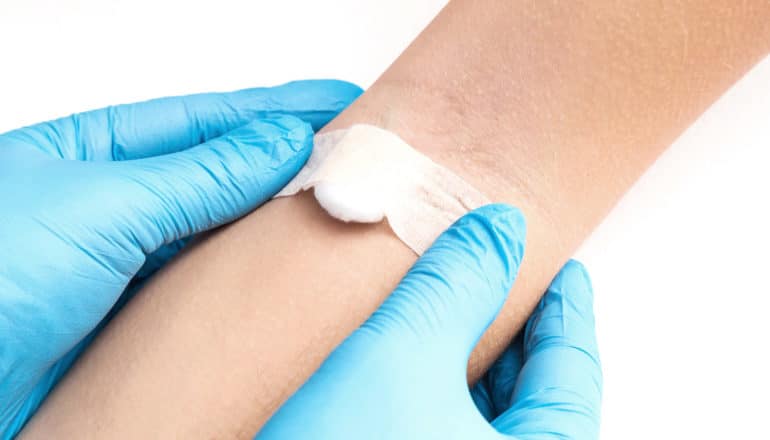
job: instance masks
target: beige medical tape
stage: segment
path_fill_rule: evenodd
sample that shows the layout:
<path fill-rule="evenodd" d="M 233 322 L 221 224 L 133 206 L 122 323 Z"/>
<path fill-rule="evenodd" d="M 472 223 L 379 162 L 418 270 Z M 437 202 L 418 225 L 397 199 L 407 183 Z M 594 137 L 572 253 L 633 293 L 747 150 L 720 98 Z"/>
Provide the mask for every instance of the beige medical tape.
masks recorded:
<path fill-rule="evenodd" d="M 274 197 L 285 197 L 312 188 L 319 204 L 333 217 L 346 222 L 376 223 L 386 218 L 395 235 L 416 253 L 421 256 L 441 233 L 468 211 L 489 203 L 484 195 L 449 170 L 435 163 L 389 131 L 371 125 L 355 125 L 347 129 L 333 131 L 315 136 L 313 151 L 304 168 Z"/>

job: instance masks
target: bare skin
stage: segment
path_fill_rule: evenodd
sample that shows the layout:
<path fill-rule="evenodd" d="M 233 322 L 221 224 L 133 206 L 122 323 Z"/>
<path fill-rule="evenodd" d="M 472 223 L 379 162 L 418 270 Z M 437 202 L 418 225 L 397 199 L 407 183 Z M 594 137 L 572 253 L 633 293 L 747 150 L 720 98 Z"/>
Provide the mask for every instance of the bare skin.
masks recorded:
<path fill-rule="evenodd" d="M 501 314 L 478 345 L 469 365 L 469 380 L 478 378 L 520 327 L 557 270 L 645 169 L 703 110 L 770 50 L 770 1 L 730 1 L 619 2 L 608 0 L 560 3 L 526 0 L 452 1 L 367 93 L 328 126 L 327 130 L 365 121 L 396 132 L 413 146 L 454 171 L 495 200 L 520 207 L 528 220 L 528 245 L 518 279 Z M 416 258 L 384 225 L 344 225 L 326 217 L 308 194 L 270 202 L 243 219 L 204 238 L 157 275 L 98 338 L 22 433 L 26 438 L 83 438 L 109 436 L 113 438 L 250 438 L 285 399 L 316 369 L 330 351 L 374 310 Z"/>

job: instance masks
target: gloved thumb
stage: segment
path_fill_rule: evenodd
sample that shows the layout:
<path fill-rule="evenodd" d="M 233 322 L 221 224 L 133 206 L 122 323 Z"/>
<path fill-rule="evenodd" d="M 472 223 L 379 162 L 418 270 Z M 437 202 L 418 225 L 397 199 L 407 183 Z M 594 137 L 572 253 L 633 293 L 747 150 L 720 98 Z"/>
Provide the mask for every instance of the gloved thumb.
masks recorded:
<path fill-rule="evenodd" d="M 190 149 L 170 154 L 128 161 L 107 163 L 103 166 L 115 167 L 111 174 L 118 182 L 113 189 L 121 200 L 119 222 L 145 254 L 152 252 L 164 244 L 229 222 L 247 213 L 275 194 L 294 176 L 306 161 L 311 151 L 313 131 L 310 125 L 293 116 L 281 116 L 274 118 L 257 120 Z"/>
<path fill-rule="evenodd" d="M 526 230 L 524 218 L 518 209 L 505 205 L 497 204 L 484 206 L 465 215 L 443 233 L 416 263 L 389 297 L 363 326 L 389 334 L 404 342 L 411 340 L 431 349 L 448 350 L 444 354 L 461 358 L 466 361 L 473 347 L 495 317 L 504 302 L 516 276 L 523 256 Z"/>

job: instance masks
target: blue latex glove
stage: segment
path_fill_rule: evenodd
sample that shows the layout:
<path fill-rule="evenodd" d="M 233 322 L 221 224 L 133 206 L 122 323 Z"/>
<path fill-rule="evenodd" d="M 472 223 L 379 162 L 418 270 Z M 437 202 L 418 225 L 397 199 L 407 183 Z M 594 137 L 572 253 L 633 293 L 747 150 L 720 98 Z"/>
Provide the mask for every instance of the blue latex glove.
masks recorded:
<path fill-rule="evenodd" d="M 277 413 L 257 436 L 258 440 L 291 439 L 353 440 L 368 439 L 398 440 L 455 439 L 593 439 L 598 435 L 601 376 L 594 331 L 591 285 L 580 263 L 570 262 L 560 271 L 526 327 L 523 343 L 508 350 L 474 392 L 481 412 L 474 404 L 466 382 L 466 365 L 473 346 L 501 308 L 517 272 L 524 248 L 524 223 L 518 211 L 503 205 L 490 205 L 469 213 L 438 238 L 434 245 L 422 256 L 380 308 L 330 355 L 323 365 Z"/>
<path fill-rule="evenodd" d="M 300 169 L 311 152 L 313 128 L 319 128 L 361 94 L 359 87 L 339 81 L 301 81 L 277 87 L 162 99 L 96 110 L 21 129 L 0 135 L 0 356 L 0 437 L 13 437 L 94 334 L 94 329 L 104 319 L 139 270 L 146 276 L 174 254 L 185 243 L 179 240 L 238 218 L 271 197 Z"/>

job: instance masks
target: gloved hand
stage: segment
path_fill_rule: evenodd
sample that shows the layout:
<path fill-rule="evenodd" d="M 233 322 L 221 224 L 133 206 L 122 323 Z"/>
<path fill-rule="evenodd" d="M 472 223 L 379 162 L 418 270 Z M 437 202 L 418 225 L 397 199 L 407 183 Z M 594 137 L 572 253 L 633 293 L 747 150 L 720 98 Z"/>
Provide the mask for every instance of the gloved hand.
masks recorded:
<path fill-rule="evenodd" d="M 148 275 L 182 246 L 179 240 L 233 220 L 260 205 L 289 181 L 304 163 L 311 151 L 313 128 L 319 128 L 361 94 L 359 87 L 339 81 L 306 81 L 270 88 L 162 99 L 92 111 L 0 134 L 0 355 L 0 436 L 14 436 L 90 339 L 85 337 L 102 321 L 143 265 L 142 274 Z"/>
<path fill-rule="evenodd" d="M 517 273 L 524 246 L 524 223 L 517 210 L 503 205 L 490 205 L 469 213 L 438 238 L 434 245 L 422 256 L 380 308 L 330 355 L 323 365 L 294 396 L 287 401 L 257 436 L 258 440 L 291 439 L 353 440 L 366 439 L 396 440 L 457 439 L 586 439 L 597 438 L 601 389 L 601 374 L 594 331 L 591 285 L 581 264 L 569 261 L 555 279 L 526 326 L 523 339 L 509 349 L 473 391 L 481 411 L 475 407 L 466 382 L 466 365 L 472 349 L 503 303 Z"/>

